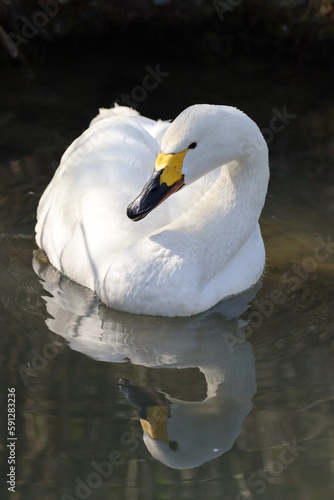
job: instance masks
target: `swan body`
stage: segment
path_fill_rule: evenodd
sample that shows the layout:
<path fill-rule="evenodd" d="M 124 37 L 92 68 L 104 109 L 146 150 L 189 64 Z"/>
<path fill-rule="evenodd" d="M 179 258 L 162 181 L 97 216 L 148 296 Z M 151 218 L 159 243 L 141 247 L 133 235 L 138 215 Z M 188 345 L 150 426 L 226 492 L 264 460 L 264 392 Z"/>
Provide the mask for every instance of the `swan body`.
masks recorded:
<path fill-rule="evenodd" d="M 51 263 L 66 276 L 96 292 L 102 301 L 112 308 L 138 314 L 173 316 L 189 316 L 208 309 L 224 298 L 242 292 L 256 283 L 262 274 L 265 261 L 265 252 L 258 221 L 265 199 L 269 175 L 267 145 L 257 125 L 243 112 L 229 106 L 195 105 L 186 109 L 172 123 L 149 120 L 130 108 L 120 107 L 101 111 L 88 128 L 66 151 L 56 172 L 40 201 L 37 214 L 36 238 L 38 246 L 45 251 Z"/>

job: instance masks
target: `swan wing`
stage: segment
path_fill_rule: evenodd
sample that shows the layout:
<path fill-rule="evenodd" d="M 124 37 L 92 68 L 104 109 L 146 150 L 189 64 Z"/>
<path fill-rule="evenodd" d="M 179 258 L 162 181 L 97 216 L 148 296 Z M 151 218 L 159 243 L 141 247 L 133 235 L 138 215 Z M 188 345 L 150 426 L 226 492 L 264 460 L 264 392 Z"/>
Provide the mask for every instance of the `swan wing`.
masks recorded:
<path fill-rule="evenodd" d="M 60 165 L 40 201 L 37 214 L 36 237 L 37 243 L 47 254 L 52 264 L 58 269 L 80 283 L 94 289 L 97 279 L 102 277 L 113 254 L 119 254 L 123 247 L 135 242 L 145 234 L 165 224 L 168 220 L 166 210 L 136 225 L 126 217 L 126 206 L 133 200 L 147 180 L 153 168 L 155 159 L 160 147 L 159 137 L 168 126 L 166 122 L 157 122 L 138 116 L 117 116 L 111 115 L 95 121 L 79 138 L 75 140 L 63 155 Z M 99 263 L 98 270 L 94 263 Z"/>

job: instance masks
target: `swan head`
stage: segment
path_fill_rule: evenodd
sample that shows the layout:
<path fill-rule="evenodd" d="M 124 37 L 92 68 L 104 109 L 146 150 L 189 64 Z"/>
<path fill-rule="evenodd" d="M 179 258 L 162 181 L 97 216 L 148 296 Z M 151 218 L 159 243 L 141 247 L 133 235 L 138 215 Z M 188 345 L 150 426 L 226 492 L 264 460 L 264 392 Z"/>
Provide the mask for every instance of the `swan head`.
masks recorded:
<path fill-rule="evenodd" d="M 140 194 L 128 207 L 127 214 L 130 219 L 137 221 L 142 219 L 171 195 L 186 185 L 195 181 L 212 170 L 249 155 L 249 145 L 256 144 L 257 153 L 263 153 L 267 155 L 267 147 L 264 139 L 258 127 L 246 114 L 234 107 L 204 104 L 189 106 L 172 123 L 162 139 L 161 150 L 156 159 L 153 173 Z"/>

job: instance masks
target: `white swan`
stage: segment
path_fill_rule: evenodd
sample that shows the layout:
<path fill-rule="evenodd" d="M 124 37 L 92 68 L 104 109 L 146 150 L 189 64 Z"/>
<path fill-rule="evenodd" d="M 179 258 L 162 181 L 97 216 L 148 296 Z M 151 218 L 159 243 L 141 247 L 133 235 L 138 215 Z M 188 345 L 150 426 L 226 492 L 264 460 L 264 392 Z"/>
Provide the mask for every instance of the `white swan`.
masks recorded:
<path fill-rule="evenodd" d="M 88 128 L 66 151 L 59 167 L 40 201 L 37 215 L 36 238 L 38 246 L 44 250 L 55 267 L 73 280 L 96 291 L 102 301 L 115 309 L 141 314 L 172 316 L 189 316 L 208 309 L 225 297 L 239 293 L 255 284 L 264 270 L 265 252 L 258 221 L 265 199 L 269 175 L 267 145 L 257 125 L 244 113 L 232 107 L 202 104 L 188 107 L 171 124 L 142 117 L 136 111 L 122 107 L 101 111 Z M 164 201 L 184 185 L 189 186 Z M 154 208 L 154 213 L 143 219 Z"/>

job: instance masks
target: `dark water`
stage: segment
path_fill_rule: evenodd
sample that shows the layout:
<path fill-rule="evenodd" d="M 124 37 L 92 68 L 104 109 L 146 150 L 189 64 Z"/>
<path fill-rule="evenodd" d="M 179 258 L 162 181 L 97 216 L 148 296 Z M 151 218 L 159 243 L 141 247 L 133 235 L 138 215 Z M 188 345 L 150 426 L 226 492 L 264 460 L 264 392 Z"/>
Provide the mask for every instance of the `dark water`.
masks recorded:
<path fill-rule="evenodd" d="M 1 213 L 0 227 L 1 383 L 2 490 L 4 498 L 44 500 L 67 499 L 220 499 L 232 500 L 331 499 L 334 493 L 334 315 L 333 311 L 334 247 L 333 216 L 334 102 L 328 77 L 309 69 L 307 74 L 288 67 L 239 60 L 219 67 L 205 60 L 196 67 L 162 59 L 161 66 L 171 74 L 138 108 L 152 116 L 173 117 L 186 105 L 199 101 L 234 104 L 243 109 L 265 129 L 271 152 L 272 178 L 261 225 L 267 250 L 267 267 L 259 287 L 204 314 L 184 319 L 140 317 L 108 310 L 90 291 L 68 281 L 47 265 L 38 253 L 33 239 L 34 215 L 39 196 L 48 182 L 64 148 L 85 127 L 99 105 L 109 106 L 113 99 L 142 81 L 147 63 L 129 56 L 116 70 L 102 71 L 102 61 L 108 64 L 106 51 L 97 58 L 79 53 L 65 62 L 56 54 L 29 80 L 23 69 L 8 67 L 5 76 L 11 86 L 2 88 L 2 151 L 0 199 Z M 143 413 L 143 401 L 150 397 L 160 404 L 163 398 L 163 392 L 170 402 L 168 423 L 172 445 L 145 439 L 138 417 Z M 8 472 L 7 388 L 16 388 L 16 493 L 8 493 L 5 476 Z M 119 379 L 132 380 L 136 386 L 153 389 L 140 396 L 140 412 L 118 388 Z M 285 106 L 292 117 L 281 130 L 272 134 L 271 122 L 276 110 L 282 112 Z"/>

